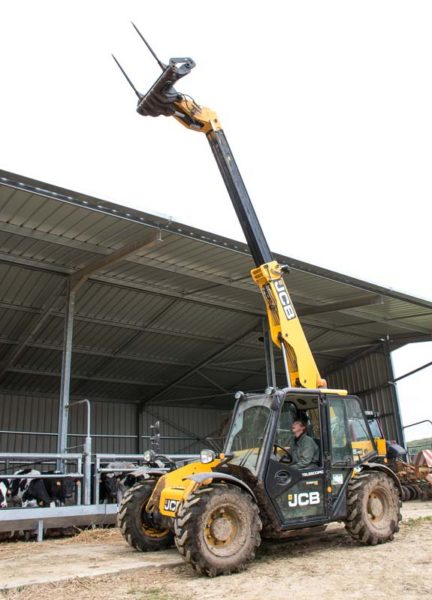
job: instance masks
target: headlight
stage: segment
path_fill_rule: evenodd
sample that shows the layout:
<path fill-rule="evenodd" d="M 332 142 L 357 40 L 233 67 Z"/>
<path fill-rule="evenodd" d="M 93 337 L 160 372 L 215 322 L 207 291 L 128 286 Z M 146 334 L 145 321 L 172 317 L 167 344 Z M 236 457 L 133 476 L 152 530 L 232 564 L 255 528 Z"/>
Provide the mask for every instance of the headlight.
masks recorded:
<path fill-rule="evenodd" d="M 143 457 L 146 462 L 153 462 L 156 456 L 155 452 L 152 450 L 148 450 L 144 452 Z"/>
<path fill-rule="evenodd" d="M 200 451 L 200 459 L 203 464 L 207 464 L 210 463 L 215 460 L 216 456 L 215 452 L 213 450 L 209 449 L 205 449 Z"/>

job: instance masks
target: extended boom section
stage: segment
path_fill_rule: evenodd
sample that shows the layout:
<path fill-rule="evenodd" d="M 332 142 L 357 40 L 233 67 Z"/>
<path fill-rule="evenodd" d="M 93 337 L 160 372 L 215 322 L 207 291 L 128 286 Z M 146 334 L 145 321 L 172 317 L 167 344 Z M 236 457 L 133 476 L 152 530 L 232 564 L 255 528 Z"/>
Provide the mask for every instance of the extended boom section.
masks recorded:
<path fill-rule="evenodd" d="M 172 116 L 185 127 L 205 134 L 209 143 L 242 228 L 256 267 L 251 271 L 252 277 L 261 290 L 265 303 L 270 326 L 272 340 L 282 351 L 289 386 L 313 389 L 325 387 L 326 383 L 320 375 L 302 327 L 291 300 L 283 279 L 283 273 L 288 271 L 274 260 L 239 170 L 217 115 L 213 110 L 199 105 L 189 96 L 177 92 L 174 86 L 178 80 L 189 74 L 195 66 L 195 62 L 189 57 L 183 58 L 171 58 L 168 65 L 158 62 L 163 70 L 160 76 L 145 95 L 138 93 L 137 112 L 144 116 Z M 130 84 L 134 87 L 125 73 L 122 69 Z"/>

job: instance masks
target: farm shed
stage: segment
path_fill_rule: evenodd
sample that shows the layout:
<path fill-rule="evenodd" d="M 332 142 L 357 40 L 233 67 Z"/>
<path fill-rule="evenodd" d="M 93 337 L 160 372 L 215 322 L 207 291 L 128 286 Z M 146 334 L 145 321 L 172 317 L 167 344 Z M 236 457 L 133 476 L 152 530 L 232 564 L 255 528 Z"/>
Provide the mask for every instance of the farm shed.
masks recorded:
<path fill-rule="evenodd" d="M 95 452 L 138 453 L 147 447 L 150 423 L 160 419 L 163 452 L 192 453 L 206 445 L 206 436 L 217 436 L 232 406 L 235 390 L 263 390 L 270 376 L 270 347 L 266 342 L 265 312 L 261 295 L 249 276 L 252 260 L 245 244 L 155 216 L 0 170 L 0 452 L 60 452 L 81 447 L 85 436 L 86 418 L 84 405 L 67 408 L 68 403 L 85 398 L 90 400 L 93 443 Z M 288 286 L 319 367 L 331 387 L 345 387 L 362 398 L 365 407 L 381 412 L 386 435 L 403 443 L 403 431 L 389 352 L 408 343 L 432 340 L 432 303 L 279 255 L 276 259 L 289 266 Z M 274 352 L 276 383 L 284 386 L 283 364 Z"/>

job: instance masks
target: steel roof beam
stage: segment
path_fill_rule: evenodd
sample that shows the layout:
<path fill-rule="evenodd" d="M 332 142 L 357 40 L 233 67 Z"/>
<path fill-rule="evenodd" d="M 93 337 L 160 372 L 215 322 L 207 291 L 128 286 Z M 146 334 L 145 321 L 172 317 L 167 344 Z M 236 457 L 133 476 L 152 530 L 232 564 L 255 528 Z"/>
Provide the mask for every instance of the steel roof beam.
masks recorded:
<path fill-rule="evenodd" d="M 299 308 L 297 311 L 300 317 L 325 313 L 349 310 L 349 309 L 385 303 L 382 296 L 369 296 L 360 296 L 347 300 L 336 302 L 324 303 L 304 308 Z"/>
<path fill-rule="evenodd" d="M 58 305 L 64 303 L 64 299 L 58 296 L 58 292 L 56 292 L 45 304 L 41 310 L 34 314 L 38 317 L 30 324 L 28 331 L 23 334 L 18 341 L 16 346 L 11 355 L 3 365 L 0 370 L 0 385 L 6 374 L 10 369 L 18 360 L 29 343 L 30 343 L 50 317 L 58 307 Z"/>
<path fill-rule="evenodd" d="M 211 384 L 214 387 L 225 393 L 228 393 L 228 390 L 220 385 L 215 381 L 211 378 L 204 374 L 201 370 L 197 370 L 196 373 L 201 377 Z"/>
<path fill-rule="evenodd" d="M 139 356 L 122 353 L 117 354 L 88 349 L 83 347 L 74 346 L 74 354 L 88 355 L 110 359 L 117 358 L 124 360 L 133 361 L 142 364 L 163 364 L 168 366 L 193 367 L 195 363 L 189 362 L 183 362 L 166 359 Z M 240 370 L 244 373 L 253 373 L 256 371 L 230 367 L 230 365 L 246 364 L 253 361 L 251 359 L 246 359 L 224 363 L 209 364 L 207 368 L 217 371 L 224 371 L 232 373 Z M 30 343 L 27 347 L 57 351 L 62 351 L 62 347 L 59 345 L 39 343 Z M 0 344 L 14 345 L 18 343 L 4 338 L 0 338 Z M 263 363 L 263 357 L 257 358 L 252 362 L 259 362 Z"/>
<path fill-rule="evenodd" d="M 127 244 L 116 250 L 100 258 L 93 260 L 80 270 L 74 272 L 71 276 L 71 284 L 72 288 L 75 292 L 92 276 L 102 269 L 115 263 L 125 259 L 143 249 L 149 249 L 162 242 L 162 239 L 160 231 L 155 235 L 154 234 L 151 240 L 134 242 Z"/>
<path fill-rule="evenodd" d="M 119 282 L 116 278 L 101 276 L 92 276 L 90 281 L 94 281 L 127 289 L 127 288 L 144 291 L 152 295 L 157 295 L 163 297 L 172 297 L 187 302 L 191 302 L 207 306 L 215 306 L 221 309 L 233 312 L 240 312 L 255 316 L 263 316 L 263 310 L 251 310 L 237 305 L 233 306 L 226 302 L 222 303 L 202 298 L 198 299 L 170 290 L 164 290 L 160 288 L 156 291 L 154 287 L 123 281 Z M 382 319 L 375 317 L 371 321 L 371 315 L 357 314 L 353 313 L 357 318 L 362 319 L 363 323 L 346 325 L 339 327 L 332 327 L 326 326 L 319 322 L 309 319 L 303 319 L 303 325 L 318 328 L 327 331 L 341 331 L 350 327 L 360 327 L 364 324 L 370 323 L 379 323 L 387 325 L 391 325 L 400 329 L 412 331 L 412 326 L 401 324 L 399 319 Z M 15 264 L 19 264 L 25 267 L 30 266 L 27 259 L 21 260 L 14 260 Z M 355 335 L 368 340 L 369 336 L 356 332 L 349 331 L 346 335 Z M 417 327 L 417 329 L 425 333 L 430 333 L 424 328 Z M 31 264 L 36 261 L 30 261 Z M 365 323 L 365 319 L 369 320 Z"/>
<path fill-rule="evenodd" d="M 73 205 L 94 212 L 98 212 L 109 217 L 161 229 L 160 218 L 143 212 L 59 187 L 0 169 L 0 186 L 40 197 L 52 199 L 62 204 Z M 301 261 L 275 254 L 276 259 L 303 273 L 308 273 L 331 281 L 348 285 L 361 289 L 423 306 L 428 309 L 432 309 L 432 302 L 415 298 L 405 294 L 344 275 Z M 245 244 L 184 225 L 173 222 L 169 219 L 163 228 L 178 236 L 196 240 L 225 249 L 229 249 L 248 256 L 248 250 Z"/>
<path fill-rule="evenodd" d="M 92 275 L 88 280 L 126 289 L 132 289 L 145 292 L 155 296 L 176 298 L 183 301 L 205 306 L 215 307 L 232 312 L 236 312 L 243 313 L 255 316 L 262 315 L 264 310 L 252 309 L 225 301 L 218 301 L 205 298 L 195 298 L 192 294 L 188 294 L 158 287 L 156 290 L 154 286 L 127 281 L 108 276 Z M 19 258 L 0 252 L 0 261 L 9 264 L 14 264 L 21 267 L 64 276 L 69 276 L 73 275 L 74 271 L 63 267 L 52 267 L 41 261 L 30 259 Z"/>
<path fill-rule="evenodd" d="M 97 376 L 96 377 L 72 373 L 71 380 L 80 380 L 127 385 L 159 387 L 163 386 L 165 382 L 154 382 L 140 381 L 121 378 Z M 12 373 L 59 378 L 62 374 L 61 371 L 57 371 L 57 372 L 18 367 L 14 367 L 8 370 Z"/>
<path fill-rule="evenodd" d="M 165 262 L 163 263 L 157 259 L 149 259 L 144 256 L 135 256 L 134 260 L 130 262 L 137 265 L 144 265 L 155 269 L 184 275 L 192 278 L 208 282 L 209 285 L 192 293 L 199 293 L 215 287 L 223 286 L 236 288 L 246 292 L 259 293 L 259 289 L 254 286 L 250 275 L 234 279 L 224 278 L 220 276 L 212 274 L 208 274 L 183 266 L 180 269 L 178 265 L 171 265 Z M 79 241 L 66 238 L 49 233 L 25 228 L 8 223 L 0 222 L 0 231 L 25 238 L 29 238 L 63 247 L 84 251 L 88 251 L 89 253 L 104 256 L 110 256 L 110 249 L 87 242 Z M 174 235 L 170 230 L 164 230 L 167 234 Z M 201 242 L 197 238 L 196 242 Z M 129 259 L 126 255 L 125 260 Z M 245 258 L 247 261 L 247 254 Z"/>
<path fill-rule="evenodd" d="M 213 353 L 197 365 L 167 385 L 161 390 L 149 399 L 143 399 L 143 405 L 152 403 L 162 395 L 201 369 L 209 364 L 216 358 L 220 356 L 235 345 L 246 336 L 250 334 L 251 332 L 256 331 L 261 321 L 259 321 L 253 327 L 244 332 L 239 336 L 232 340 L 221 349 L 214 353 Z"/>

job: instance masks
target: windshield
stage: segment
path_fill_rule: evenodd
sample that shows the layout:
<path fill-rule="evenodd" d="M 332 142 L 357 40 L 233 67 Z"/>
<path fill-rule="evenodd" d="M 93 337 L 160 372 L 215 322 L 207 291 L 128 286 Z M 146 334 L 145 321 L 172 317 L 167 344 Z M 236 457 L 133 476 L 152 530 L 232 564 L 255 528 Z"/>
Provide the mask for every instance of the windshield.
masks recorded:
<path fill-rule="evenodd" d="M 225 454 L 233 455 L 229 463 L 245 467 L 255 474 L 257 473 L 263 443 L 271 414 L 271 397 L 262 395 L 257 397 L 252 395 L 247 397 L 238 404 L 229 435 L 226 441 Z"/>
<path fill-rule="evenodd" d="M 368 418 L 368 423 L 373 437 L 376 438 L 382 438 L 384 437 L 380 429 L 380 427 L 378 421 L 374 418 Z"/>

